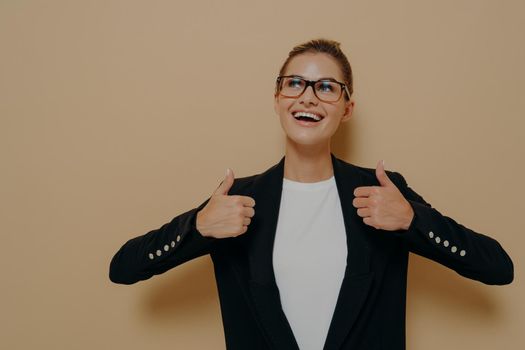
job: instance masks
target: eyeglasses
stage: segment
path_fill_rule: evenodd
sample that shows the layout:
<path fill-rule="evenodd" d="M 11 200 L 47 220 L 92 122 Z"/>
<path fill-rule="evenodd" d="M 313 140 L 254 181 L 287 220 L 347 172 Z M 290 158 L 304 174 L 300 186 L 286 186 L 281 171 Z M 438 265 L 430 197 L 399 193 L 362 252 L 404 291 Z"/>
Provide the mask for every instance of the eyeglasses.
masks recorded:
<path fill-rule="evenodd" d="M 322 101 L 331 103 L 339 101 L 344 91 L 346 94 L 347 98 L 350 98 L 350 94 L 346 85 L 334 79 L 323 79 L 315 81 L 304 79 L 298 76 L 278 76 L 276 82 L 276 92 L 283 96 L 283 97 L 296 98 L 300 97 L 306 90 L 308 86 L 312 86 L 313 92 L 318 99 Z"/>

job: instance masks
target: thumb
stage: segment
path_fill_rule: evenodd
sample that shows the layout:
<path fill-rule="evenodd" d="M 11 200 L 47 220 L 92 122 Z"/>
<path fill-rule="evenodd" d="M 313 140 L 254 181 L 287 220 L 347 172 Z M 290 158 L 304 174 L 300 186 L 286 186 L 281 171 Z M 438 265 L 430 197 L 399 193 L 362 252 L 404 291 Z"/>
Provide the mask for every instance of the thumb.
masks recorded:
<path fill-rule="evenodd" d="M 219 186 L 214 192 L 213 194 L 216 195 L 218 194 L 223 195 L 227 195 L 230 189 L 234 182 L 234 176 L 233 171 L 229 168 L 227 168 L 225 177 L 224 179 Z"/>
<path fill-rule="evenodd" d="M 376 176 L 381 186 L 388 186 L 393 183 L 392 182 L 388 177 L 384 169 L 384 160 L 382 160 L 378 162 L 376 169 Z"/>

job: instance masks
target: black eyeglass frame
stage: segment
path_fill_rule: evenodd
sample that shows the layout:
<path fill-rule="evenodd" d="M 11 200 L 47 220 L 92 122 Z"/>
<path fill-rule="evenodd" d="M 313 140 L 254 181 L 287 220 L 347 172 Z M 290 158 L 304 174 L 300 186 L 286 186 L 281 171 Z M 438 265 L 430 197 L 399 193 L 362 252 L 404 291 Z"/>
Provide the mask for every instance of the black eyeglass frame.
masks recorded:
<path fill-rule="evenodd" d="M 320 100 L 327 103 L 334 103 L 339 101 L 342 96 L 344 91 L 349 101 L 350 99 L 350 94 L 347 85 L 332 78 L 316 80 L 308 80 L 296 75 L 285 75 L 283 76 L 278 76 L 276 80 L 276 93 L 277 93 L 285 97 L 292 98 L 299 98 L 306 90 L 310 86 L 312 86 L 312 89 L 316 97 Z M 339 97 L 334 101 L 326 101 L 318 96 L 315 90 L 315 84 L 319 82 L 323 82 L 324 81 L 328 81 L 336 83 L 340 85 L 342 89 L 341 88 L 341 93 Z M 294 78 L 302 80 L 306 83 L 304 88 L 302 92 L 296 96 L 289 96 L 281 94 L 281 82 L 283 78 Z"/>

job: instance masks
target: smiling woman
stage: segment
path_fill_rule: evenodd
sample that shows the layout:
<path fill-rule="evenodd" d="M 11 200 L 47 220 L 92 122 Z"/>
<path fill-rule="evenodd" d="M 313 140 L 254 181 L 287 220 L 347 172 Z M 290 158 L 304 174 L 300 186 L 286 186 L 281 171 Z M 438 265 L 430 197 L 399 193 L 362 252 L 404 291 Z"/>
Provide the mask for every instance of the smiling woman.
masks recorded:
<path fill-rule="evenodd" d="M 488 284 L 509 284 L 514 276 L 512 260 L 496 240 L 466 227 L 436 210 L 408 185 L 401 173 L 385 170 L 381 161 L 376 169 L 357 166 L 335 157 L 330 149 L 331 139 L 341 124 L 351 118 L 354 106 L 351 67 L 338 42 L 318 38 L 297 46 L 289 54 L 276 80 L 274 107 L 286 136 L 285 154 L 277 164 L 259 174 L 237 179 L 229 168 L 224 179 L 211 196 L 199 206 L 177 216 L 159 228 L 127 241 L 114 256 L 110 266 L 110 278 L 114 283 L 130 284 L 147 279 L 202 255 L 211 254 L 220 300 L 227 349 L 275 349 L 328 350 L 345 349 L 396 350 L 405 348 L 405 308 L 408 256 L 413 252 L 445 266 L 468 278 Z"/>
<path fill-rule="evenodd" d="M 317 40 L 293 50 L 284 64 L 276 81 L 275 101 L 274 106 L 287 137 L 286 142 L 286 152 L 285 177 L 293 180 L 305 182 L 313 182 L 326 179 L 332 175 L 329 164 L 330 140 L 342 122 L 348 121 L 352 114 L 354 103 L 351 99 L 352 85 L 352 75 L 350 65 L 340 50 L 337 43 L 324 40 Z M 326 166 L 314 166 L 314 173 L 307 174 L 299 170 L 304 164 L 305 151 L 314 157 L 309 157 L 310 161 L 324 161 Z M 321 174 L 315 172 L 321 169 Z"/>

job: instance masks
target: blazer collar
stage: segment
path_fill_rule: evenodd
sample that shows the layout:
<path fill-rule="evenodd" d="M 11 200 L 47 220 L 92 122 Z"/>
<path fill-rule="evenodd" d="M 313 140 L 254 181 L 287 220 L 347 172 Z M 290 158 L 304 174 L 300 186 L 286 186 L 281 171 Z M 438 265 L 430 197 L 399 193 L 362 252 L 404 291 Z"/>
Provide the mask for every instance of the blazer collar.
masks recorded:
<path fill-rule="evenodd" d="M 253 235 L 252 249 L 249 257 L 250 287 L 255 306 L 268 337 L 276 349 L 299 349 L 291 328 L 283 311 L 273 269 L 273 246 L 275 237 L 281 199 L 285 156 L 281 160 L 256 178 L 253 184 L 252 195 L 256 203 L 254 216 L 248 233 Z M 364 185 L 364 179 L 356 166 L 338 159 L 331 153 L 332 164 L 343 215 L 347 238 L 347 264 L 339 295 L 325 343 L 324 350 L 339 349 L 352 327 L 367 296 L 373 275 L 370 271 L 370 250 L 366 235 L 368 228 L 362 221 L 352 204 L 354 188 Z"/>

